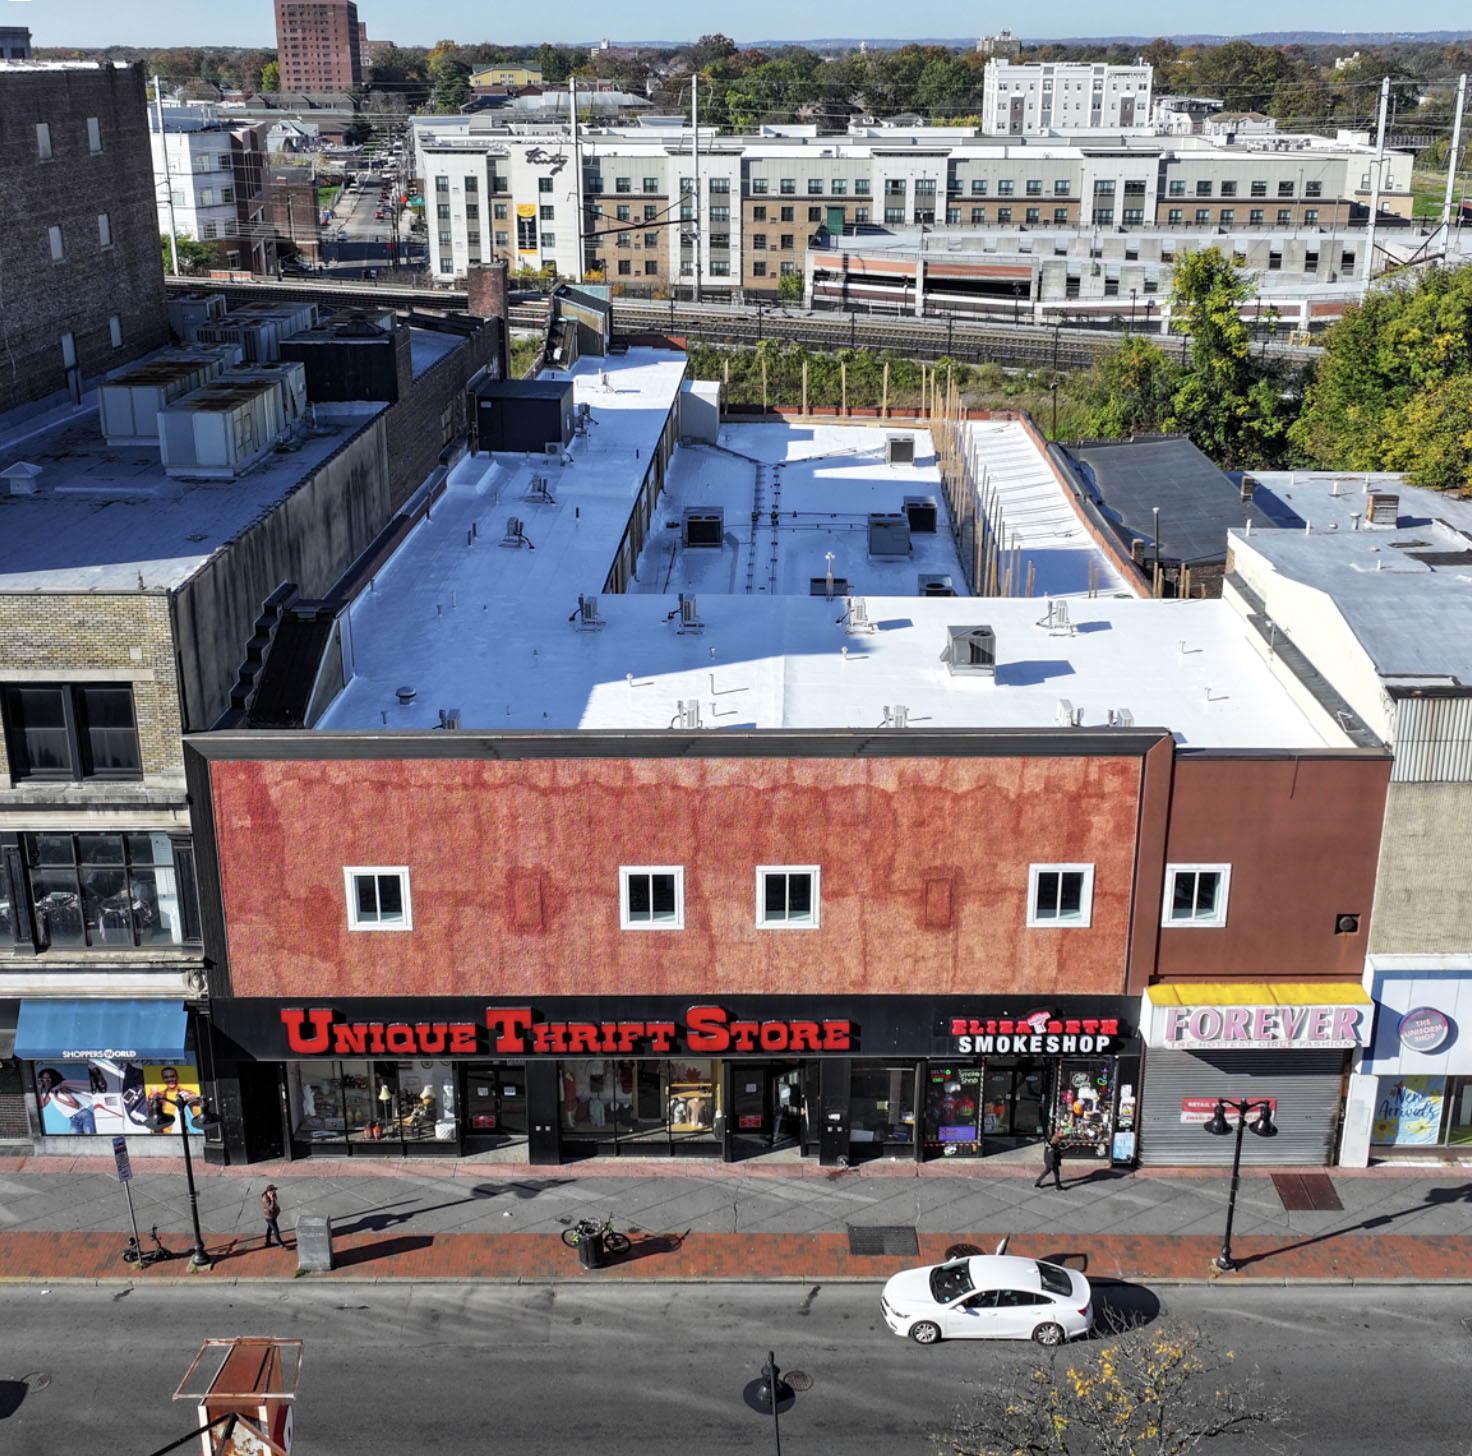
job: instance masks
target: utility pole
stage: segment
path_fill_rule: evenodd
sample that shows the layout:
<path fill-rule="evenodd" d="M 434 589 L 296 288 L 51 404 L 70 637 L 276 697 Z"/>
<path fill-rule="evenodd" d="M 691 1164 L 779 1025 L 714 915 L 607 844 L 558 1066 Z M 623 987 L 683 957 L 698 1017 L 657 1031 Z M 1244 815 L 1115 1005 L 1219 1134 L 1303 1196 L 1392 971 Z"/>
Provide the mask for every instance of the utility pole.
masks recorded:
<path fill-rule="evenodd" d="M 167 134 L 165 130 L 159 77 L 154 75 L 155 98 L 166 194 L 168 201 L 169 233 L 173 276 L 179 276 L 179 269 L 176 222 L 171 181 L 171 175 L 167 150 Z"/>
<path fill-rule="evenodd" d="M 1464 72 L 1459 79 L 1456 110 L 1448 166 L 1448 172 L 1440 223 L 1442 230 L 1449 230 L 1455 178 L 1458 167 L 1462 121 L 1468 75 Z"/>
<path fill-rule="evenodd" d="M 1366 240 L 1366 254 L 1362 294 L 1367 292 L 1374 270 L 1374 252 L 1384 160 L 1385 135 L 1390 86 L 1390 79 L 1388 75 L 1382 79 L 1377 136 L 1377 149 L 1374 167 L 1369 221 Z"/>
<path fill-rule="evenodd" d="M 694 274 L 693 300 L 697 305 L 701 300 L 701 256 L 700 197 L 698 97 L 698 72 L 692 72 L 692 146 L 694 195 L 693 200 L 693 240 Z"/>
<path fill-rule="evenodd" d="M 574 169 L 574 207 L 576 222 L 576 278 L 582 282 L 587 270 L 587 263 L 585 255 L 584 229 L 585 225 L 584 213 L 583 177 L 581 164 L 575 77 L 569 76 L 570 115 L 572 162 Z"/>

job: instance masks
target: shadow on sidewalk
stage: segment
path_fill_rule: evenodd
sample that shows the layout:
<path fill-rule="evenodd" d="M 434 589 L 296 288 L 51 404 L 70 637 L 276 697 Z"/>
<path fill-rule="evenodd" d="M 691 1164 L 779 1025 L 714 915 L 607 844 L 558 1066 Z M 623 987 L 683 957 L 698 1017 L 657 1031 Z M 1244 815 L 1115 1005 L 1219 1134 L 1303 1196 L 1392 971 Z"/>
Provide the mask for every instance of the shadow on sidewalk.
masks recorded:
<path fill-rule="evenodd" d="M 1276 1248 L 1239 1257 L 1235 1262 L 1241 1268 L 1285 1254 L 1314 1246 L 1359 1231 L 1371 1231 L 1387 1228 L 1398 1219 L 1405 1218 L 1430 1208 L 1458 1203 L 1472 1203 L 1472 1183 L 1465 1183 L 1457 1187 L 1431 1189 L 1422 1203 L 1388 1214 L 1378 1215 Z"/>
<path fill-rule="evenodd" d="M 467 1197 L 454 1199 L 434 1205 L 423 1206 L 406 1199 L 384 1205 L 378 1209 L 358 1216 L 350 1222 L 339 1224 L 334 1221 L 334 1236 L 361 1233 L 378 1233 L 407 1223 L 423 1215 L 496 1197 L 506 1192 L 522 1200 L 533 1199 L 548 1191 L 567 1185 L 575 1180 L 560 1179 L 535 1182 L 481 1183 L 469 1188 Z M 403 1212 L 392 1212 L 397 1208 L 405 1208 Z"/>
<path fill-rule="evenodd" d="M 689 1230 L 685 1233 L 637 1234 L 630 1239 L 627 1251 L 614 1255 L 608 1255 L 607 1262 L 609 1266 L 624 1265 L 641 1259 L 678 1252 L 682 1247 Z"/>
<path fill-rule="evenodd" d="M 432 1247 L 434 1243 L 434 1237 L 406 1235 L 387 1239 L 352 1248 L 334 1251 L 333 1269 L 346 1268 Z"/>

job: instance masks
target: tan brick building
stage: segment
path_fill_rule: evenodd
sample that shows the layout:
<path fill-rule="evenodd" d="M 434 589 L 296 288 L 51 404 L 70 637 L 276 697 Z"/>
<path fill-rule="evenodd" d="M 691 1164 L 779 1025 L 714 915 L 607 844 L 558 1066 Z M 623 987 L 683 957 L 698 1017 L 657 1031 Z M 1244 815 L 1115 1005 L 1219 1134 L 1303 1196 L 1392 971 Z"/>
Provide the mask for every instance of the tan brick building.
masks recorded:
<path fill-rule="evenodd" d="M 364 79 L 361 52 L 361 29 L 354 0 L 275 0 L 277 48 L 281 88 L 285 91 L 348 91 L 362 84 Z"/>

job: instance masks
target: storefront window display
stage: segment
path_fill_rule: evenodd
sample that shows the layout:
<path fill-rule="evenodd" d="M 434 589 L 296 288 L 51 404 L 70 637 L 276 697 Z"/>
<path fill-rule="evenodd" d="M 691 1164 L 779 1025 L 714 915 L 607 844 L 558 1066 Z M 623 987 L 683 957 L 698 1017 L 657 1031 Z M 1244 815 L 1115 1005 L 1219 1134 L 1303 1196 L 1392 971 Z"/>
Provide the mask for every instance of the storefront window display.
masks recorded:
<path fill-rule="evenodd" d="M 287 1064 L 292 1137 L 299 1144 L 458 1143 L 459 1131 L 454 1065 L 448 1062 L 301 1061 Z"/>
<path fill-rule="evenodd" d="M 1111 1148 L 1114 1114 L 1114 1061 L 1105 1060 L 1065 1061 L 1060 1064 L 1055 1129 L 1063 1135 L 1065 1149 L 1089 1152 L 1098 1157 L 1108 1156 Z"/>
<path fill-rule="evenodd" d="M 140 1135 L 178 1130 L 172 1121 L 162 1130 L 148 1126 L 152 1098 L 164 1096 L 166 1117 L 176 1117 L 176 1098 L 195 1105 L 200 1095 L 198 1070 L 194 1064 L 182 1061 L 167 1064 L 95 1059 L 83 1062 L 55 1061 L 35 1064 L 34 1082 L 42 1130 L 47 1135 Z M 191 1104 L 186 1109 L 190 1133 L 201 1133 L 200 1108 Z"/>
<path fill-rule="evenodd" d="M 713 1139 L 721 1123 L 719 1062 L 707 1060 L 670 1062 L 628 1059 L 587 1059 L 560 1062 L 561 1111 L 564 1137 L 602 1142 Z"/>
<path fill-rule="evenodd" d="M 1406 1076 L 1394 1078 L 1382 1078 L 1376 1104 L 1373 1137 L 1374 1144 L 1396 1146 L 1433 1146 L 1442 1141 L 1442 1124 L 1448 1122 L 1446 1142 L 1465 1143 L 1472 1139 L 1472 1079 L 1437 1076 Z M 1452 1118 L 1444 1117 L 1448 1104 L 1453 1108 Z"/>
<path fill-rule="evenodd" d="M 979 1156 L 982 1150 L 982 1069 L 978 1067 L 961 1067 L 930 1064 L 927 1071 L 925 1121 L 925 1140 L 928 1151 L 946 1156 Z"/>
<path fill-rule="evenodd" d="M 915 1140 L 916 1074 L 914 1065 L 899 1066 L 855 1067 L 852 1074 L 850 1100 L 850 1141 L 858 1155 L 877 1155 L 906 1148 L 913 1152 Z"/>

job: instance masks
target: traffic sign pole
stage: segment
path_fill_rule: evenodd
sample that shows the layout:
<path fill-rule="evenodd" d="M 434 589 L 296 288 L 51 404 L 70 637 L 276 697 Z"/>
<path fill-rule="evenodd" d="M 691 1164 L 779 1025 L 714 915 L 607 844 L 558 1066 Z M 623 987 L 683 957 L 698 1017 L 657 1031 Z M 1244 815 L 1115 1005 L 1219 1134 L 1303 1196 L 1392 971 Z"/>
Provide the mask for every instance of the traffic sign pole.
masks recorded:
<path fill-rule="evenodd" d="M 140 1266 L 143 1262 L 143 1253 L 131 1191 L 132 1171 L 125 1138 L 120 1136 L 113 1139 L 113 1148 L 118 1179 L 124 1188 L 132 1231 L 132 1246 L 137 1256 L 137 1261 Z"/>

